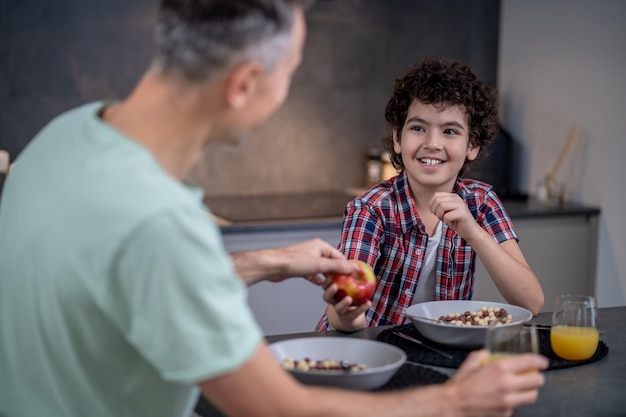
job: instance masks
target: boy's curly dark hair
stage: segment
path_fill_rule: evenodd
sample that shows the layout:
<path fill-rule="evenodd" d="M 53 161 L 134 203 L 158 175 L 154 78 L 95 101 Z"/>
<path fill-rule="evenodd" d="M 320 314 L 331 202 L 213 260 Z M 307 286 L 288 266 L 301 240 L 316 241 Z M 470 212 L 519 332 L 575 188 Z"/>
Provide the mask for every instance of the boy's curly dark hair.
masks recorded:
<path fill-rule="evenodd" d="M 409 69 L 402 78 L 396 79 L 393 92 L 386 106 L 385 117 L 392 129 L 397 129 L 398 140 L 401 140 L 401 132 L 406 120 L 409 107 L 415 99 L 426 104 L 432 104 L 442 109 L 449 105 L 457 105 L 465 109 L 468 118 L 469 138 L 471 144 L 480 146 L 479 157 L 474 161 L 466 160 L 459 174 L 463 176 L 467 174 L 471 163 L 486 156 L 485 147 L 494 141 L 498 128 L 498 114 L 497 93 L 495 89 L 479 80 L 469 67 L 458 62 L 436 57 L 432 57 L 423 61 L 421 65 Z M 391 135 L 382 139 L 383 148 L 390 153 L 392 163 L 397 170 L 405 169 L 400 154 L 394 153 L 393 136 Z"/>

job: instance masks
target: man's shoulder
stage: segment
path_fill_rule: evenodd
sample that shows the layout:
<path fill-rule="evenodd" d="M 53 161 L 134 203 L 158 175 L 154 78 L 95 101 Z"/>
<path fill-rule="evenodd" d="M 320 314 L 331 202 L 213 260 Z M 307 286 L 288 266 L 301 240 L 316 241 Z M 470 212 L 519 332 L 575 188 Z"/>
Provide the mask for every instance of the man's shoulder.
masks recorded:
<path fill-rule="evenodd" d="M 40 133 L 47 133 L 49 129 L 76 128 L 78 123 L 98 120 L 97 119 L 98 115 L 101 109 L 105 106 L 105 102 L 91 102 L 67 110 L 57 115 L 48 122 L 46 126 L 42 129 Z"/>
<path fill-rule="evenodd" d="M 98 128 L 97 115 L 104 103 L 94 102 L 68 110 L 56 116 L 41 128 L 16 159 L 16 163 L 35 164 L 40 170 L 47 166 L 46 162 L 54 160 L 57 168 L 76 150 L 76 144 L 84 144 L 83 137 L 93 134 L 94 127 Z"/>
<path fill-rule="evenodd" d="M 57 209 L 64 213 L 80 213 L 75 220 L 84 219 L 94 226 L 110 227 L 110 223 L 133 223 L 169 211 L 182 211 L 197 213 L 203 211 L 200 195 L 166 173 L 148 150 L 130 138 L 100 120 L 99 113 L 106 103 L 94 102 L 70 110 L 53 119 L 33 140 L 16 161 L 15 179 L 20 187 L 34 190 L 28 202 L 39 205 L 45 201 L 52 202 Z"/>

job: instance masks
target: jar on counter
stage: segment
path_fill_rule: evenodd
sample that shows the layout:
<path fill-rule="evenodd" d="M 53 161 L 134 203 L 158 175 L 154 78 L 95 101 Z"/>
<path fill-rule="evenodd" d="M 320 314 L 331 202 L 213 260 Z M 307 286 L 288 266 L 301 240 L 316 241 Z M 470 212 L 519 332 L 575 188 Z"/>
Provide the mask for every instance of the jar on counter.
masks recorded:
<path fill-rule="evenodd" d="M 380 159 L 382 163 L 382 167 L 381 178 L 382 181 L 395 177 L 398 173 L 391 161 L 390 153 L 386 151 L 381 154 Z"/>

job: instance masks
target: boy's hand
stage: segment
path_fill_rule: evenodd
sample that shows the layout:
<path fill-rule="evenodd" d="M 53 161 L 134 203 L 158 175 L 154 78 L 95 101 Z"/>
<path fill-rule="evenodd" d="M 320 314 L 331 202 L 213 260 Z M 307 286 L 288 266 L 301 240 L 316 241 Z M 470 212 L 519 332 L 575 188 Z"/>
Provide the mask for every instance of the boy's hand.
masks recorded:
<path fill-rule="evenodd" d="M 430 202 L 429 205 L 431 212 L 466 240 L 470 240 L 474 232 L 482 230 L 472 215 L 467 205 L 458 194 L 454 193 L 436 192 Z"/>
<path fill-rule="evenodd" d="M 347 296 L 338 302 L 334 300 L 334 296 L 338 289 L 337 285 L 333 284 L 332 280 L 328 278 L 322 285 L 324 289 L 323 299 L 329 304 L 327 312 L 333 328 L 343 331 L 353 331 L 366 327 L 365 313 L 371 306 L 371 301 L 368 301 L 358 306 L 351 306 L 352 300 L 351 296 Z"/>

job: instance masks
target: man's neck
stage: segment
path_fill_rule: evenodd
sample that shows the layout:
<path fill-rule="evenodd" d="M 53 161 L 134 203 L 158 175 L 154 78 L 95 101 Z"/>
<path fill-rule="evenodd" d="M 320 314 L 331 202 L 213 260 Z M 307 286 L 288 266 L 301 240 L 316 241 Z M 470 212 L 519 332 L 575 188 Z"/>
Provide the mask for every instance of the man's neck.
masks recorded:
<path fill-rule="evenodd" d="M 151 153 L 164 170 L 178 180 L 183 180 L 202 156 L 212 131 L 211 112 L 211 103 L 201 102 L 202 98 L 210 96 L 202 92 L 202 88 L 197 89 L 185 88 L 154 73 L 148 72 L 127 99 L 106 109 L 101 116 L 104 121 L 144 147 Z"/>

